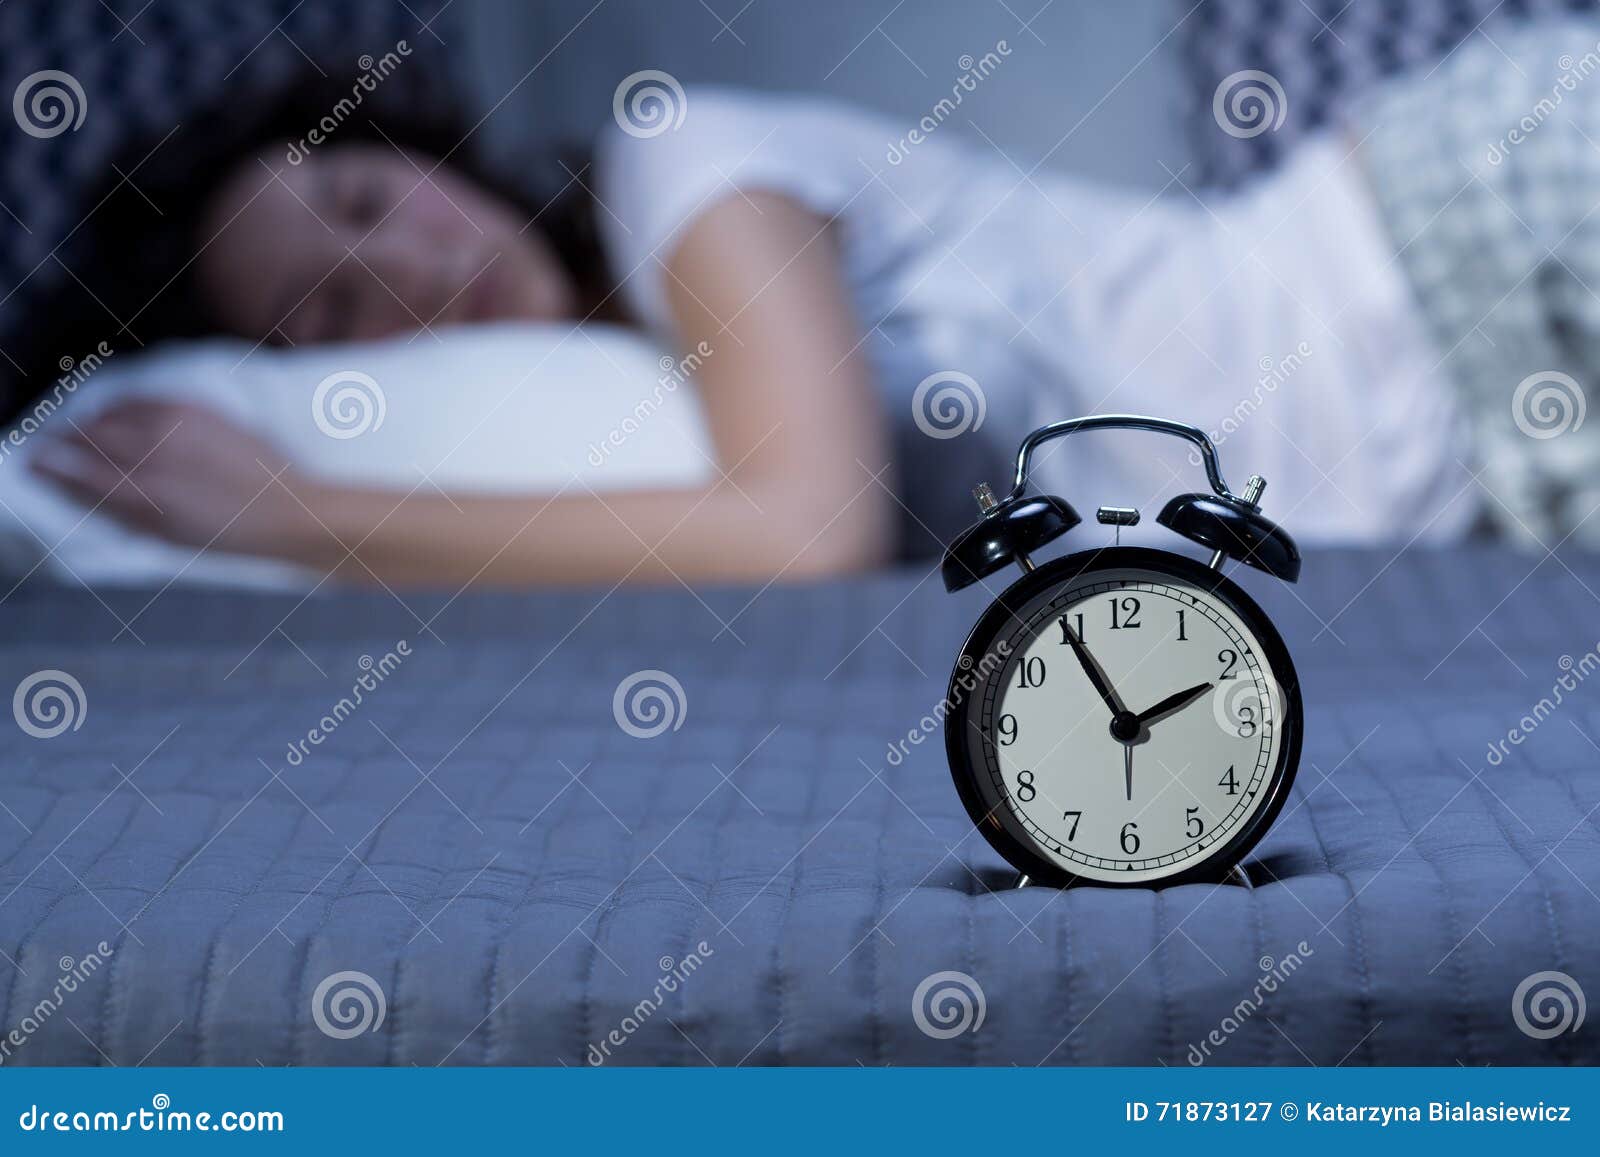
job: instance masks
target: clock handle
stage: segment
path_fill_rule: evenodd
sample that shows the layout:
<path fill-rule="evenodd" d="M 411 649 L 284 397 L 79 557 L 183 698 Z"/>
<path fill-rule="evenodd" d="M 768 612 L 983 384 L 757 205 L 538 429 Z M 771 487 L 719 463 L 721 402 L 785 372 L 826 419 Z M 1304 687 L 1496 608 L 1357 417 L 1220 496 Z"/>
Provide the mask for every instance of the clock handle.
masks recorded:
<path fill-rule="evenodd" d="M 1150 416 L 1125 414 L 1102 414 L 1056 422 L 1037 428 L 1024 439 L 1019 449 L 1013 487 L 1008 499 L 1020 499 L 1025 492 L 1028 469 L 1033 451 L 1044 443 L 1084 430 L 1121 428 L 1142 430 L 1172 435 L 1191 442 L 1199 449 L 1208 480 L 1214 492 L 1222 497 L 1239 500 L 1228 488 L 1222 476 L 1215 447 L 1207 435 L 1197 427 L 1167 419 Z"/>

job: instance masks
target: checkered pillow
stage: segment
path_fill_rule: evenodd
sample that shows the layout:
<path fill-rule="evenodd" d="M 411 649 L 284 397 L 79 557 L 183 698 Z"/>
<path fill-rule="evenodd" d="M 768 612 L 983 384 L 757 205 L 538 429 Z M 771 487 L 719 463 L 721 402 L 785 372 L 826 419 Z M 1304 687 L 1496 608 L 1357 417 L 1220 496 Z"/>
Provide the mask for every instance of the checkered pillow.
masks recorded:
<path fill-rule="evenodd" d="M 109 236 L 106 193 L 125 174 L 119 197 L 133 197 L 204 171 L 232 149 L 256 113 L 307 83 L 346 91 L 403 39 L 411 53 L 364 99 L 364 112 L 399 117 L 449 101 L 450 85 L 443 43 L 456 37 L 441 0 L 249 0 L 25 0 L 0 6 L 0 94 L 12 95 L 11 115 L 0 121 L 0 416 L 12 415 L 25 398 L 48 382 L 69 332 L 126 345 L 121 326 L 136 312 L 143 323 L 153 317 L 144 300 L 132 300 L 102 268 L 110 248 L 138 238 Z"/>
<path fill-rule="evenodd" d="M 1471 36 L 1496 36 L 1505 23 L 1562 11 L 1591 11 L 1600 7 L 1598 0 L 1334 0 L 1207 0 L 1183 22 L 1184 57 L 1191 97 L 1187 128 L 1202 181 L 1211 185 L 1231 186 L 1253 173 L 1272 167 L 1296 139 L 1328 122 L 1350 97 L 1379 77 L 1442 57 Z M 1265 72 L 1281 90 L 1281 96 L 1262 78 L 1240 74 Z M 1268 103 L 1252 107 L 1253 95 Z M 1176 5 L 1181 14 L 1191 6 L 1186 2 Z"/>

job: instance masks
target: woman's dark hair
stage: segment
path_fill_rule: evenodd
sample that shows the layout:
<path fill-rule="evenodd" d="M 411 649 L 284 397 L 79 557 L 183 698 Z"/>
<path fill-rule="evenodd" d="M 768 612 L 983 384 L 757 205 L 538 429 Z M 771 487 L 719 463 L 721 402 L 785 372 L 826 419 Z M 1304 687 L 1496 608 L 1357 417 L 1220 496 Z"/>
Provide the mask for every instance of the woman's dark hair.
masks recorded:
<path fill-rule="evenodd" d="M 287 165 L 292 144 L 306 152 L 309 134 L 352 104 L 349 81 L 323 81 L 315 77 L 241 111 L 237 94 L 183 126 L 166 140 L 131 142 L 86 202 L 96 208 L 74 242 L 72 266 L 77 281 L 41 322 L 25 365 L 27 391 L 37 394 L 57 375 L 57 358 L 93 347 L 121 323 L 146 345 L 166 338 L 212 335 L 220 329 L 195 280 L 195 256 L 208 239 L 197 234 L 205 209 L 219 182 L 241 162 L 280 151 Z M 607 299 L 613 287 L 596 230 L 587 148 L 549 147 L 534 157 L 509 157 L 496 164 L 485 159 L 472 123 L 459 106 L 399 109 L 370 98 L 344 115 L 309 151 L 362 141 L 392 144 L 437 158 L 526 213 L 551 244 L 577 284 L 586 310 Z M 118 331 L 112 348 L 137 348 L 124 332 Z"/>

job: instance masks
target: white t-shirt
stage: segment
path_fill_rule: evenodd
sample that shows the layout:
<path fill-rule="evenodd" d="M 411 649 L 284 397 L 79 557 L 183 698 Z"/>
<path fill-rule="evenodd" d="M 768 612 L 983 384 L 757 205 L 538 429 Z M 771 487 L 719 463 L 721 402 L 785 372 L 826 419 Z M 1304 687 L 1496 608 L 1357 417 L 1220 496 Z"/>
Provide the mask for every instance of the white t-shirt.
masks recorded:
<path fill-rule="evenodd" d="M 927 554 L 976 516 L 969 490 L 981 480 L 1008 489 L 1017 442 L 1034 425 L 1098 411 L 1149 413 L 1198 425 L 1216 440 L 1226 478 L 1237 492 L 1250 472 L 1268 477 L 1264 508 L 1300 541 L 1446 540 L 1463 535 L 1477 510 L 1455 401 L 1354 160 L 1333 136 L 1303 144 L 1283 168 L 1239 195 L 1192 194 L 1177 175 L 1163 197 L 1117 192 L 1025 166 L 950 121 L 914 142 L 899 122 L 817 99 L 691 88 L 681 127 L 646 139 L 609 126 L 597 146 L 599 222 L 626 300 L 646 324 L 671 337 L 664 266 L 685 226 L 718 201 L 755 188 L 784 193 L 836 222 L 844 274 L 891 421 L 910 552 Z M 1111 432 L 1055 442 L 1039 453 L 1033 477 L 1040 489 L 1065 496 L 1086 516 L 1099 504 L 1140 506 L 1147 524 L 1123 541 L 1141 540 L 1166 496 L 1206 485 L 1187 444 L 1146 434 Z"/>

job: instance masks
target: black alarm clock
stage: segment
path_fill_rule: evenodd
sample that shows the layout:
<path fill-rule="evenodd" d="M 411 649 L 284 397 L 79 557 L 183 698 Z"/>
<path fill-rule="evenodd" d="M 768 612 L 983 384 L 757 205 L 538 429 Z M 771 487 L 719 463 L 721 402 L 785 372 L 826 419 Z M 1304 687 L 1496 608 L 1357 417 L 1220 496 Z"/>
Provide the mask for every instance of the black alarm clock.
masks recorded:
<path fill-rule="evenodd" d="M 978 831 L 1029 883 L 1144 886 L 1224 879 L 1260 840 L 1281 810 L 1296 774 L 1304 723 L 1295 667 L 1279 633 L 1257 603 L 1220 571 L 1230 558 L 1292 583 L 1300 576 L 1300 553 L 1287 533 L 1259 512 L 1265 481 L 1257 474 L 1237 496 L 1223 482 L 1213 442 L 1195 426 L 1142 415 L 1097 415 L 1047 425 L 1030 433 L 1019 448 L 1013 490 L 999 501 L 986 485 L 975 490 L 983 517 L 951 543 L 941 565 L 946 590 L 954 592 L 1013 564 L 1024 573 L 991 603 L 967 638 L 952 672 L 945 725 L 948 760 L 958 793 Z M 1212 492 L 1178 494 L 1156 516 L 1157 523 L 1211 551 L 1208 562 L 1164 550 L 1116 545 L 1081 551 L 1036 566 L 1030 555 L 1082 521 L 1062 497 L 1026 494 L 1029 459 L 1040 445 L 1076 432 L 1117 428 L 1176 435 L 1197 446 Z M 1139 522 L 1137 509 L 1101 507 L 1098 520 L 1119 528 Z"/>

